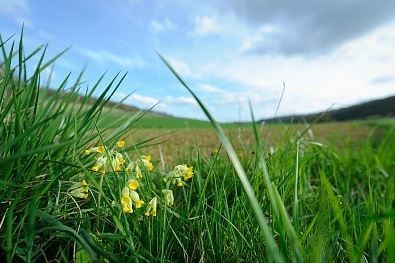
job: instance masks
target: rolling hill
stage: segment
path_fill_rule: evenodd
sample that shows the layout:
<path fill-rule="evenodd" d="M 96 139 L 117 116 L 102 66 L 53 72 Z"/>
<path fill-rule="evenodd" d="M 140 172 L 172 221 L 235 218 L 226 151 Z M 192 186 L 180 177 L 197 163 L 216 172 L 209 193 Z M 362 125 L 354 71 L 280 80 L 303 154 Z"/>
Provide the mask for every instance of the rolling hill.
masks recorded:
<path fill-rule="evenodd" d="M 369 101 L 343 108 L 310 114 L 302 115 L 296 115 L 282 116 L 275 118 L 266 119 L 262 119 L 261 121 L 270 122 L 299 122 L 303 121 L 312 122 L 317 120 L 319 122 L 340 121 L 361 120 L 376 118 L 395 117 L 395 96 L 391 96 L 386 98 L 374 100 Z"/>

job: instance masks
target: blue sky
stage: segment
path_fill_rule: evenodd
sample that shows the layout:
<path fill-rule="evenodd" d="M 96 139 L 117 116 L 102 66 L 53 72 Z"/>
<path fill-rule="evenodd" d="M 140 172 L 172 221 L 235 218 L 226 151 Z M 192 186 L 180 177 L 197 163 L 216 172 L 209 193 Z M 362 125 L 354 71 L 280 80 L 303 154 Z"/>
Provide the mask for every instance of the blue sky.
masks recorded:
<path fill-rule="evenodd" d="M 134 91 L 126 102 L 141 108 L 148 108 L 160 100 L 156 110 L 184 117 L 205 118 L 196 104 L 158 58 L 156 50 L 165 56 L 203 100 L 219 121 L 249 120 L 248 99 L 252 102 L 257 118 L 273 117 L 285 81 L 285 91 L 278 115 L 315 112 L 333 106 L 340 107 L 367 100 L 395 94 L 395 1 L 385 0 L 379 2 L 350 0 L 337 0 L 320 3 L 311 0 L 291 1 L 259 0 L 199 1 L 173 0 L 167 1 L 127 0 L 103 1 L 82 0 L 78 1 L 0 0 L 0 29 L 3 39 L 20 32 L 23 22 L 25 26 L 25 46 L 29 51 L 41 44 L 49 44 L 48 55 L 53 55 L 66 48 L 72 47 L 56 64 L 53 70 L 52 85 L 56 87 L 70 71 L 75 78 L 82 68 L 88 66 L 84 78 L 88 89 L 106 71 L 107 81 L 119 71 L 128 72 L 128 76 L 113 99 L 119 100 Z"/>

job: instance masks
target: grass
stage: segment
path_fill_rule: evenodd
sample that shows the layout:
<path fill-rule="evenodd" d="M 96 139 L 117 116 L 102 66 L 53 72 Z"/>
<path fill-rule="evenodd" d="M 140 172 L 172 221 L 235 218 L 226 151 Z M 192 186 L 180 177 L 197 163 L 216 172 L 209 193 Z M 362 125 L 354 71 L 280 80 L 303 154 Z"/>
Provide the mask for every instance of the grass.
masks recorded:
<path fill-rule="evenodd" d="M 207 121 L 193 120 L 195 119 L 180 118 L 169 116 L 151 116 L 153 115 L 142 118 L 136 125 L 140 128 L 148 128 L 163 129 L 161 128 L 170 129 L 177 129 L 181 128 L 190 129 L 209 128 L 210 126 L 208 122 Z"/>
<path fill-rule="evenodd" d="M 74 83 L 68 83 L 68 78 L 49 96 L 42 87 L 40 73 L 55 60 L 45 60 L 45 48 L 39 48 L 31 54 L 24 54 L 22 36 L 18 43 L 1 41 L 0 106 L 0 255 L 2 262 L 88 262 L 92 261 L 129 262 L 233 262 L 298 261 L 317 262 L 348 261 L 395 262 L 394 202 L 395 144 L 393 126 L 353 126 L 352 134 L 361 129 L 370 129 L 356 139 L 347 141 L 344 137 L 322 139 L 314 137 L 307 126 L 263 126 L 263 130 L 253 122 L 247 136 L 224 131 L 199 99 L 177 73 L 172 71 L 198 101 L 219 138 L 209 155 L 199 145 L 180 143 L 176 148 L 183 153 L 178 157 L 160 150 L 154 133 L 150 136 L 137 124 L 150 116 L 141 111 L 130 115 L 117 114 L 117 106 L 104 107 L 121 83 L 124 75 L 116 75 L 111 83 L 96 82 L 93 89 L 101 87 L 104 91 L 93 104 L 89 102 L 90 94 L 81 101 L 79 91 L 81 78 Z M 138 192 L 145 204 L 131 213 L 124 213 L 123 189 L 128 180 L 137 176 L 136 164 L 145 165 L 141 156 L 153 143 L 160 154 L 152 160 L 155 169 L 143 169 Z M 98 153 L 84 154 L 85 150 L 99 145 L 108 147 L 101 156 L 117 162 L 110 149 L 118 151 L 126 161 L 120 170 L 110 168 L 105 175 L 95 171 Z M 171 160 L 179 164 L 185 163 L 194 167 L 194 177 L 182 180 L 183 187 L 171 186 L 172 179 L 177 179 Z M 145 217 L 148 202 L 156 197 L 158 201 L 156 216 Z M 162 193 L 164 188 L 173 190 L 175 203 Z M 27 62 L 34 58 L 38 61 L 35 68 L 27 70 Z M 82 179 L 88 183 L 89 193 L 83 192 Z M 122 139 L 126 139 L 126 147 L 113 146 Z M 186 142 L 185 132 L 178 135 L 178 141 Z M 135 139 L 137 132 L 142 132 L 147 138 Z M 170 183 L 165 183 L 162 178 L 170 178 Z M 326 131 L 329 126 L 317 126 Z M 134 163 L 128 171 L 125 166 Z M 75 195 L 76 188 L 82 196 Z M 340 126 L 331 126 L 336 131 Z"/>

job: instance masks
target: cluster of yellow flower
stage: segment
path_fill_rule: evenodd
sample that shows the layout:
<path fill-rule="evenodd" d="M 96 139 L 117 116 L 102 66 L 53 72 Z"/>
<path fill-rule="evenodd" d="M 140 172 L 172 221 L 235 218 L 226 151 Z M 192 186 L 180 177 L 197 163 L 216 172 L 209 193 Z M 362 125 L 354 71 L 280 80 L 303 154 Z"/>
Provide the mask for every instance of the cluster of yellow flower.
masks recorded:
<path fill-rule="evenodd" d="M 193 174 L 193 167 L 189 167 L 185 164 L 181 165 L 177 165 L 174 169 L 174 170 L 170 172 L 167 176 L 163 178 L 164 182 L 168 183 L 167 184 L 167 188 L 169 188 L 170 183 L 177 184 L 177 186 L 181 187 L 183 186 L 183 182 L 182 180 L 183 178 L 185 182 L 186 181 L 191 178 L 192 178 Z"/>
<path fill-rule="evenodd" d="M 87 199 L 88 197 L 89 186 L 88 185 L 85 180 L 80 181 L 82 182 L 75 182 L 70 188 L 70 194 L 75 197 L 80 198 Z"/>
<path fill-rule="evenodd" d="M 97 158 L 95 163 L 93 167 L 91 169 L 96 172 L 100 172 L 105 173 L 109 171 L 113 171 L 117 172 L 122 170 L 122 165 L 126 162 L 122 154 L 117 151 L 116 149 L 122 149 L 125 144 L 125 140 L 121 140 L 116 143 L 116 145 L 113 149 L 109 150 L 102 146 L 95 147 L 85 150 L 85 154 L 88 155 L 92 153 L 99 153 L 102 155 Z M 109 158 L 111 162 L 111 166 L 107 165 L 107 161 Z"/>
<path fill-rule="evenodd" d="M 166 189 L 165 189 L 161 191 L 164 196 L 164 201 L 166 206 L 171 206 L 174 204 L 174 200 L 173 191 L 169 189 L 172 183 L 173 184 L 177 184 L 178 187 L 182 187 L 184 184 L 182 180 L 186 181 L 193 177 L 193 167 L 189 167 L 185 164 L 181 165 L 177 165 L 168 175 L 163 178 L 163 180 L 166 184 Z"/>
<path fill-rule="evenodd" d="M 149 172 L 153 170 L 153 165 L 151 162 L 151 156 L 149 155 L 141 155 L 140 158 L 135 161 L 130 162 L 128 166 L 126 167 L 125 171 L 131 173 L 135 175 L 136 179 L 140 179 L 143 177 L 141 167 L 143 167 Z"/>
<path fill-rule="evenodd" d="M 120 205 L 124 213 L 133 213 L 135 209 L 141 208 L 146 203 L 140 198 L 139 191 L 141 195 L 139 187 L 145 185 L 141 183 L 144 173 L 153 171 L 154 167 L 151 161 L 151 155 L 143 155 L 133 161 L 128 161 L 128 165 L 120 150 L 125 146 L 125 141 L 120 139 L 112 149 L 102 146 L 93 147 L 85 150 L 85 154 L 97 153 L 101 154 L 96 159 L 95 163 L 91 169 L 92 171 L 102 173 L 103 175 L 109 172 L 115 172 L 123 176 L 125 182 L 120 195 Z M 163 203 L 167 206 L 172 206 L 174 202 L 173 192 L 170 188 L 171 184 L 176 184 L 181 188 L 187 180 L 193 177 L 193 168 L 184 164 L 177 166 L 162 179 L 166 184 L 165 189 L 161 190 L 163 197 Z M 86 199 L 88 198 L 88 191 L 89 187 L 85 180 L 74 183 L 69 193 L 75 197 Z M 154 196 L 146 206 L 145 216 L 156 216 L 157 212 L 157 207 L 159 200 L 159 196 Z"/>

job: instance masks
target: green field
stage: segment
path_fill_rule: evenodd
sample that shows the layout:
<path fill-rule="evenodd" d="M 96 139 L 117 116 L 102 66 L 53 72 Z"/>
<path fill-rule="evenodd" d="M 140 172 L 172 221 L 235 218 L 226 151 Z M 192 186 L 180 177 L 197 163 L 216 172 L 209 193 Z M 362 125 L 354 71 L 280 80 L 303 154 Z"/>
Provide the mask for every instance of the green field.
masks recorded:
<path fill-rule="evenodd" d="M 190 128 L 194 129 L 197 128 L 210 128 L 210 123 L 206 121 L 202 121 L 198 120 L 182 118 L 167 116 L 160 116 L 147 114 L 149 115 L 142 117 L 136 124 L 138 128 L 155 128 L 159 129 L 163 128 L 167 129 Z"/>
<path fill-rule="evenodd" d="M 41 87 L 39 75 L 49 65 L 39 49 L 31 56 L 23 51 L 21 43 L 10 49 L 2 45 L 0 84 L 0 262 L 271 262 L 395 262 L 395 188 L 395 134 L 393 120 L 309 125 L 289 125 L 285 124 L 229 126 L 223 131 L 202 106 L 211 122 L 194 121 L 140 112 L 126 112 L 105 106 L 121 78 L 116 78 L 113 85 L 103 85 L 103 93 L 92 103 L 80 98 L 78 81 L 69 93 L 64 93 L 65 85 L 49 95 Z M 38 65 L 27 73 L 25 65 L 32 56 L 38 56 Z"/>

